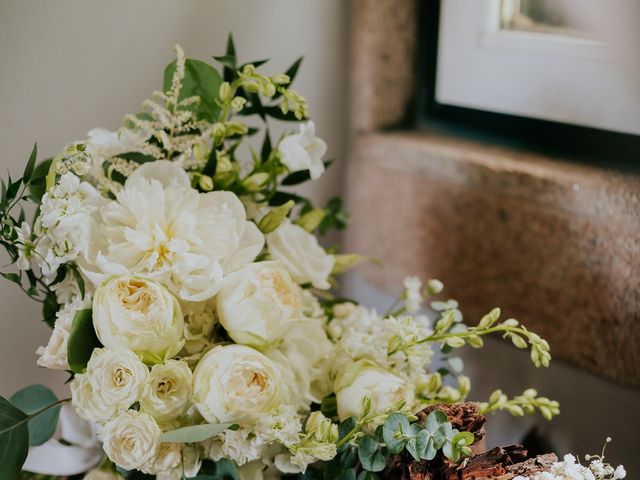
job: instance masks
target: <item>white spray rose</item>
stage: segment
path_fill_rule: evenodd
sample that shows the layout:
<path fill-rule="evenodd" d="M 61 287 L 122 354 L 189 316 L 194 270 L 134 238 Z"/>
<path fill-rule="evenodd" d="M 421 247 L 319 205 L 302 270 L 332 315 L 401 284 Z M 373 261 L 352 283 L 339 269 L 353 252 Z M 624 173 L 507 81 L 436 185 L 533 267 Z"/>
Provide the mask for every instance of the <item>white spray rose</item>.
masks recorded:
<path fill-rule="evenodd" d="M 93 321 L 96 332 L 103 345 L 114 347 L 124 347 L 142 355 L 146 362 L 159 362 L 178 353 L 184 343 L 183 338 L 184 323 L 179 303 L 171 293 L 159 284 L 139 277 L 127 276 L 111 277 L 96 290 L 93 301 Z"/>
<path fill-rule="evenodd" d="M 253 222 L 247 221 L 244 207 L 236 195 L 227 191 L 200 193 L 191 187 L 189 177 L 183 169 L 171 161 L 160 160 L 143 164 L 130 176 L 115 200 L 104 205 L 99 211 L 100 222 L 91 232 L 90 246 L 79 262 L 82 271 L 94 284 L 99 285 L 110 275 L 137 274 L 159 281 L 184 301 L 204 301 L 216 294 L 226 274 L 253 261 L 264 245 L 264 237 Z"/>
<path fill-rule="evenodd" d="M 364 397 L 370 397 L 373 412 L 382 412 L 402 400 L 408 401 L 412 398 L 405 380 L 385 370 L 381 369 L 366 361 L 359 361 L 352 365 L 337 378 L 334 388 L 336 395 L 338 415 L 341 420 L 360 414 Z"/>
<path fill-rule="evenodd" d="M 94 350 L 87 366 L 86 373 L 75 376 L 71 384 L 72 396 L 72 402 L 77 412 L 82 418 L 98 422 L 103 422 L 108 420 L 118 413 L 128 409 L 132 404 L 140 400 L 144 388 L 148 380 L 149 374 L 148 369 L 133 352 L 120 348 L 103 348 Z"/>
<path fill-rule="evenodd" d="M 287 221 L 282 224 L 274 231 L 267 235 L 266 239 L 270 254 L 272 258 L 282 263 L 292 276 L 293 280 L 301 284 L 310 283 L 316 288 L 321 289 L 331 288 L 328 280 L 335 263 L 334 257 L 330 255 L 320 246 L 316 237 L 299 226 Z"/>
<path fill-rule="evenodd" d="M 208 346 L 212 344 L 212 333 L 216 322 L 215 309 L 215 300 L 211 300 L 204 302 L 182 302 L 182 309 L 184 317 L 184 333 L 185 341 L 184 350 L 190 355 L 198 353 Z"/>
<path fill-rule="evenodd" d="M 280 338 L 287 332 L 290 322 L 300 319 L 301 313 L 301 303 L 300 288 L 291 278 L 286 270 L 278 262 L 258 262 L 228 276 L 225 281 L 217 297 L 217 310 L 219 321 L 235 342 L 260 348 L 272 341 Z"/>
<path fill-rule="evenodd" d="M 227 422 L 242 422 L 263 413 L 272 411 L 280 405 L 282 399 L 281 390 L 282 379 L 275 365 L 265 356 L 252 348 L 240 345 L 217 346 L 204 355 L 194 371 L 194 402 L 201 415 L 210 423 Z"/>
<path fill-rule="evenodd" d="M 192 373 L 187 363 L 183 361 L 173 360 L 168 360 L 163 364 L 156 364 L 151 370 L 147 384 L 140 402 L 141 411 L 151 414 L 159 423 L 171 420 L 185 413 L 190 403 L 192 392 Z"/>
<path fill-rule="evenodd" d="M 101 433 L 104 451 L 112 462 L 126 470 L 140 469 L 156 458 L 159 450 L 159 438 L 162 431 L 150 415 L 136 411 L 130 410 L 123 413 L 114 419 L 106 423 Z"/>
<path fill-rule="evenodd" d="M 315 180 L 321 176 L 325 169 L 322 159 L 327 150 L 327 145 L 323 140 L 315 136 L 315 124 L 311 121 L 300 125 L 299 133 L 286 136 L 278 145 L 278 150 L 280 154 L 281 161 L 291 172 L 309 169 L 311 178 Z"/>
<path fill-rule="evenodd" d="M 182 446 L 178 443 L 161 443 L 158 449 L 156 457 L 141 469 L 145 473 L 154 475 L 163 474 L 169 478 L 174 477 L 178 479 L 182 478 L 181 472 L 176 468 L 181 465 L 182 459 Z"/>

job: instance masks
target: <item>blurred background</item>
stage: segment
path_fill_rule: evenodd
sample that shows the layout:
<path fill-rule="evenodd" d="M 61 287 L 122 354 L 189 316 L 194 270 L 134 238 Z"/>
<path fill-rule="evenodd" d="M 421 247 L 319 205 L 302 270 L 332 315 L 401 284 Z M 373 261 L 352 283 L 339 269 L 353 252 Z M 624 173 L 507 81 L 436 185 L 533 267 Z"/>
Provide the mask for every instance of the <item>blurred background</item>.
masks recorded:
<path fill-rule="evenodd" d="M 458 299 L 469 323 L 496 305 L 550 339 L 555 361 L 549 370 L 534 370 L 525 354 L 498 340 L 463 357 L 474 384 L 471 399 L 484 400 L 497 385 L 513 396 L 529 385 L 562 403 L 562 415 L 551 423 L 536 418 L 516 419 L 500 414 L 490 419 L 488 443 L 496 446 L 526 440 L 530 447 L 584 453 L 599 451 L 607 434 L 615 438 L 609 449 L 611 461 L 625 463 L 632 479 L 640 470 L 640 461 L 635 454 L 635 432 L 640 426 L 640 294 L 640 183 L 637 163 L 640 156 L 640 10 L 635 0 L 325 0 L 57 0 L 0 0 L 0 166 L 18 176 L 35 141 L 42 158 L 56 154 L 68 141 L 82 139 L 93 126 L 115 129 L 160 85 L 163 67 L 173 58 L 173 45 L 180 42 L 189 57 L 206 59 L 223 51 L 228 32 L 233 32 L 241 59 L 271 58 L 265 72 L 281 72 L 300 56 L 306 57 L 295 85 L 306 97 L 319 134 L 329 145 L 328 157 L 340 160 L 305 193 L 321 203 L 340 192 L 347 198 L 353 221 L 348 233 L 326 241 L 383 260 L 384 269 L 367 265 L 346 276 L 342 293 L 385 311 L 399 291 L 403 274 L 441 278 L 447 286 L 446 295 Z M 29 383 L 43 383 L 62 393 L 66 374 L 38 369 L 35 364 L 35 348 L 46 343 L 50 331 L 40 320 L 40 309 L 9 282 L 0 282 L 0 395 L 7 396 Z"/>

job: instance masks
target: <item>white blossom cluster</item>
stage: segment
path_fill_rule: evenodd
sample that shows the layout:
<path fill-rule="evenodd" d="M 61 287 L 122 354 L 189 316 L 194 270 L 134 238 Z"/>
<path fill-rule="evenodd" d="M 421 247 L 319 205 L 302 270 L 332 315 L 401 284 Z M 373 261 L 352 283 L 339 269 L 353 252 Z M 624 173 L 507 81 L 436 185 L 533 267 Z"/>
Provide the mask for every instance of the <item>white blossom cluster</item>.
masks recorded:
<path fill-rule="evenodd" d="M 621 465 L 614 467 L 608 464 L 604 463 L 603 458 L 598 457 L 592 460 L 589 465 L 581 465 L 576 459 L 574 455 L 568 454 L 563 457 L 563 461 L 554 463 L 549 472 L 542 472 L 537 474 L 532 477 L 518 476 L 512 480 L 618 480 L 626 478 L 625 468 Z"/>

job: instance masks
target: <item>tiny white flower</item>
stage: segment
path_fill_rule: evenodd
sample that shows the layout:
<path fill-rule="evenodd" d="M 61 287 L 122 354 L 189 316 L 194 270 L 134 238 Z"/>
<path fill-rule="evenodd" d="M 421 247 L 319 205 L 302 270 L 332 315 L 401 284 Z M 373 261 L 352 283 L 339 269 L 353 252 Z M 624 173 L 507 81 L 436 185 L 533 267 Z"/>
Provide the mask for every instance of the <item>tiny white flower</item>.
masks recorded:
<path fill-rule="evenodd" d="M 32 235 L 31 228 L 27 222 L 22 222 L 20 227 L 14 227 L 17 237 L 16 243 L 18 250 L 18 259 L 16 263 L 19 270 L 29 270 L 31 267 L 31 260 L 35 246 L 34 242 L 32 240 Z"/>
<path fill-rule="evenodd" d="M 625 466 L 620 465 L 618 466 L 617 466 L 613 474 L 613 478 L 617 480 L 618 479 L 624 479 L 626 476 L 626 471 L 624 467 Z"/>
<path fill-rule="evenodd" d="M 286 136 L 278 145 L 278 150 L 280 154 L 282 163 L 292 172 L 309 169 L 311 178 L 315 180 L 321 176 L 325 169 L 322 159 L 326 152 L 327 146 L 323 140 L 315 136 L 315 124 L 311 121 L 300 125 L 299 133 Z"/>
<path fill-rule="evenodd" d="M 404 279 L 405 294 L 404 292 L 404 301 L 406 310 L 410 313 L 417 313 L 421 309 L 423 301 L 422 291 L 421 293 L 422 286 L 422 282 L 419 277 L 409 276 Z"/>

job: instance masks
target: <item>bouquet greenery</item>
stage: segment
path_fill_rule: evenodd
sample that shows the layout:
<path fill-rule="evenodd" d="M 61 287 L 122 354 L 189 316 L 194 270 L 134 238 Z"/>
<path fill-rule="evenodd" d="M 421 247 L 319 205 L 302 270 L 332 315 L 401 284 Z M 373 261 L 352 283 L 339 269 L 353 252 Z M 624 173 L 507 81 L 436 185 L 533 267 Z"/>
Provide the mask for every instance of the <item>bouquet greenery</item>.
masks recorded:
<path fill-rule="evenodd" d="M 496 308 L 473 326 L 467 326 L 455 300 L 437 300 L 444 286 L 438 281 L 407 277 L 401 299 L 385 314 L 331 294 L 337 276 L 360 260 L 360 256 L 323 249 L 315 236 L 346 225 L 347 217 L 338 198 L 319 208 L 289 188 L 320 177 L 331 162 L 323 159 L 327 146 L 316 134 L 304 97 L 290 87 L 302 60 L 296 61 L 285 73 L 267 76 L 257 71 L 264 61 L 239 64 L 231 37 L 225 55 L 214 57 L 221 69 L 186 57 L 178 45 L 176 59 L 165 68 L 163 90 L 154 92 L 139 114 L 127 115 L 119 131 L 91 130 L 86 140 L 69 143 L 56 157 L 38 163 L 35 146 L 21 178 L 2 183 L 0 241 L 18 269 L 2 275 L 43 305 L 44 320 L 53 330 L 49 343 L 37 349 L 39 366 L 70 372 L 71 398 L 58 400 L 49 389 L 38 385 L 25 388 L 8 400 L 0 397 L 0 479 L 13 479 L 29 471 L 41 474 L 82 475 L 89 479 L 155 478 L 244 479 L 277 478 L 373 479 L 382 476 L 391 459 L 404 455 L 417 461 L 439 460 L 454 465 L 473 452 L 474 433 L 455 428 L 446 414 L 437 408 L 421 418 L 415 414 L 429 406 L 463 402 L 472 388 L 454 351 L 465 346 L 482 348 L 484 335 L 500 334 L 520 349 L 530 349 L 533 364 L 546 367 L 550 362 L 549 343 L 513 319 L 502 320 Z M 511 399 L 498 390 L 478 407 L 481 413 L 505 409 L 515 416 L 538 411 L 548 420 L 560 412 L 558 404 L 529 389 Z M 53 468 L 59 452 L 82 448 L 82 459 L 63 470 Z M 274 121 L 299 122 L 299 129 L 273 139 L 267 126 Z M 34 221 L 27 221 L 23 205 L 35 204 Z M 448 367 L 433 367 L 436 352 Z M 428 301 L 431 316 L 419 314 Z M 37 459 L 42 452 L 49 456 L 44 466 Z"/>

